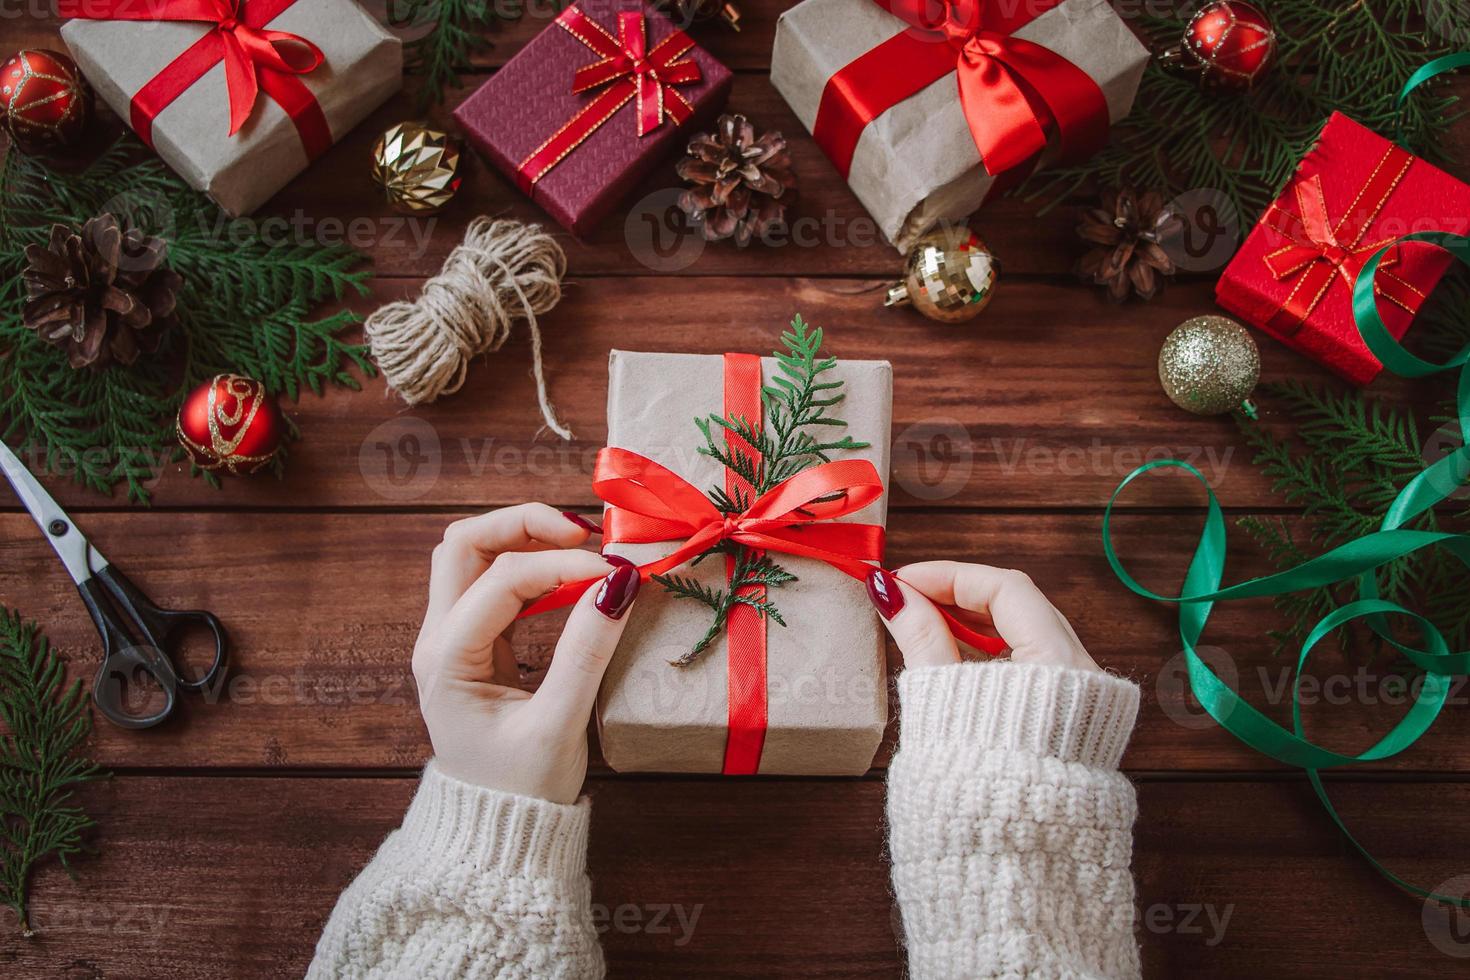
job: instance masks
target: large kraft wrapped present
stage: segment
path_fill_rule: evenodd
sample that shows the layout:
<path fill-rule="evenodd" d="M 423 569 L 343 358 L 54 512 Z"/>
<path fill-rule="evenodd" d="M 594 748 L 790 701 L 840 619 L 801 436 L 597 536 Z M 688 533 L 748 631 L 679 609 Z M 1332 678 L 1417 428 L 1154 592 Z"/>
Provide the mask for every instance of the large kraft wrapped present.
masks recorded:
<path fill-rule="evenodd" d="M 1105 145 L 1109 126 L 1129 114 L 1149 53 L 1105 0 L 1038 0 L 1028 3 L 997 3 L 986 0 L 805 0 L 780 16 L 772 58 L 772 81 L 888 237 L 902 251 L 936 223 L 963 221 L 989 197 L 1016 185 L 1043 163 L 1079 161 Z"/>
<path fill-rule="evenodd" d="M 845 398 L 833 411 L 848 428 L 825 427 L 813 433 L 826 441 L 846 433 L 869 447 L 830 453 L 833 463 L 810 467 L 759 499 L 726 525 L 744 527 L 728 543 L 776 542 L 765 555 L 797 579 L 765 591 L 785 626 L 763 617 L 750 605 L 736 605 L 723 626 L 714 623 L 712 608 L 646 579 L 598 698 L 598 718 L 603 756 L 616 771 L 837 775 L 865 773 L 881 743 L 888 716 L 884 631 L 866 594 L 863 575 L 881 555 L 889 454 L 892 372 L 887 361 L 841 361 L 821 378 L 843 382 Z M 706 442 L 694 422 L 712 415 L 761 419 L 760 388 L 782 375 L 774 358 L 613 351 L 610 358 L 608 447 L 599 463 L 599 493 L 613 504 L 604 515 L 606 550 L 644 565 L 646 576 L 659 570 L 710 590 L 725 590 L 734 563 L 716 555 L 692 565 L 677 554 L 704 551 L 721 520 L 706 491 L 735 494 L 740 480 L 718 461 L 697 451 Z M 651 519 L 661 506 L 685 517 L 686 524 Z M 715 637 L 702 654 L 692 656 L 693 647 L 714 626 Z M 629 488 L 655 495 L 659 503 L 627 498 Z M 607 489 L 613 479 L 628 481 L 623 495 Z M 624 511 L 614 503 L 621 498 L 643 514 Z M 666 558 L 680 563 L 664 570 L 656 563 Z"/>
<path fill-rule="evenodd" d="M 209 195 L 227 213 L 238 216 L 252 212 L 402 86 L 402 43 L 350 0 L 61 0 L 62 38 L 87 78 L 107 104 L 191 186 Z"/>

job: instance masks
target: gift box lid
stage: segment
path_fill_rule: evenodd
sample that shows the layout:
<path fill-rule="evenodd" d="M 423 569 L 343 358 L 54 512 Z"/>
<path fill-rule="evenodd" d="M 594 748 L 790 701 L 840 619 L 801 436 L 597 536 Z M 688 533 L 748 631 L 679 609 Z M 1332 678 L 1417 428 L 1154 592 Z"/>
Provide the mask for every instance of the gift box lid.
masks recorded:
<path fill-rule="evenodd" d="M 1359 386 L 1370 383 L 1382 368 L 1363 342 L 1352 316 L 1352 277 L 1377 247 L 1411 232 L 1438 230 L 1464 234 L 1470 225 L 1470 187 L 1424 160 L 1403 154 L 1409 163 L 1393 170 L 1393 179 L 1384 179 L 1393 143 L 1343 114 L 1334 112 L 1291 178 L 1223 272 L 1215 290 L 1218 304 Z M 1280 314 L 1303 276 L 1300 270 L 1277 276 L 1267 257 L 1294 242 L 1270 223 L 1273 208 L 1300 217 L 1299 187 L 1320 184 L 1327 219 L 1337 233 L 1347 237 L 1345 218 L 1361 225 L 1370 218 L 1358 239 L 1341 243 L 1350 251 L 1362 249 L 1342 267 L 1348 274 L 1334 274 L 1305 320 L 1290 320 Z M 1411 324 L 1419 302 L 1433 289 L 1452 261 L 1446 252 L 1425 243 L 1410 243 L 1397 249 L 1381 276 L 1392 275 L 1395 294 L 1410 299 L 1411 310 L 1380 294 L 1379 311 L 1391 335 L 1401 339 Z M 1365 210 L 1378 202 L 1364 200 L 1370 180 L 1377 180 L 1388 190 L 1375 214 Z"/>
<path fill-rule="evenodd" d="M 664 155 L 686 143 L 690 133 L 711 123 L 728 96 L 732 81 L 731 71 L 696 44 L 681 57 L 698 65 L 700 80 L 675 87 L 694 108 L 694 115 L 681 126 L 666 116 L 658 127 L 640 138 L 637 132 L 637 101 L 631 98 L 536 182 L 531 195 L 557 222 L 579 235 L 585 235 L 622 200 Z M 580 94 L 572 92 L 574 72 L 601 59 L 598 54 L 553 21 L 453 112 L 471 143 L 514 182 L 521 163 L 597 97 L 602 88 Z M 667 17 L 637 0 L 584 0 L 574 5 L 616 38 L 620 12 L 643 12 L 646 25 L 646 46 L 649 51 L 677 30 Z"/>

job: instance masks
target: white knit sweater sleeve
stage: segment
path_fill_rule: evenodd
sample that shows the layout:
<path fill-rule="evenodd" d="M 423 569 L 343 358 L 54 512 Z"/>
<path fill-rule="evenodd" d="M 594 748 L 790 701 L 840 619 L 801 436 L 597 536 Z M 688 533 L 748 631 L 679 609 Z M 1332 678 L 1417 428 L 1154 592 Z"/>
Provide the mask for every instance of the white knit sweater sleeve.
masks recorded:
<path fill-rule="evenodd" d="M 1112 978 L 1140 976 L 1130 866 L 1136 799 L 1132 785 L 1117 769 L 1136 716 L 1140 694 L 1135 684 L 1106 673 L 994 661 L 907 670 L 899 676 L 901 736 L 888 776 L 888 812 L 893 881 L 901 911 L 911 978 Z"/>
<path fill-rule="evenodd" d="M 401 827 L 387 838 L 376 855 L 341 896 L 318 943 L 308 978 L 522 978 L 576 980 L 603 976 L 603 960 L 591 914 L 586 858 L 590 808 L 586 799 L 570 806 L 488 790 L 446 776 L 431 762 Z"/>

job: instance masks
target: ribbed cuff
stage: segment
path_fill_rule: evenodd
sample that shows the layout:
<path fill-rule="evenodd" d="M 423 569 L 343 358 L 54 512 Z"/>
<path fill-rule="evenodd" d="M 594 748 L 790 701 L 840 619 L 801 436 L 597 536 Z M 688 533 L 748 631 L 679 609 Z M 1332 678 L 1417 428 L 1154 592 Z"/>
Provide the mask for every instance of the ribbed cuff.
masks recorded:
<path fill-rule="evenodd" d="M 431 760 L 400 830 L 401 842 L 430 861 L 447 860 L 472 864 L 480 869 L 517 877 L 569 878 L 585 874 L 591 805 L 584 799 L 571 806 L 475 786 L 446 775 Z"/>
<path fill-rule="evenodd" d="M 960 746 L 1021 751 L 1100 768 L 1117 767 L 1135 722 L 1140 696 L 1136 683 L 1104 672 L 997 660 L 904 670 L 898 677 L 901 712 L 900 748 L 917 744 Z"/>

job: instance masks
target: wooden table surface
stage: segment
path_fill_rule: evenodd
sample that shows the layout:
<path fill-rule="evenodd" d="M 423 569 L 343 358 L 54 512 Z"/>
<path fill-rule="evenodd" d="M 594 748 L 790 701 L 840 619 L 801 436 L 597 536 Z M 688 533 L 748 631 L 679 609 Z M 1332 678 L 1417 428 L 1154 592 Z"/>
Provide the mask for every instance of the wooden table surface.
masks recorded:
<path fill-rule="evenodd" d="M 79 863 L 77 882 L 50 866 L 35 878 L 35 940 L 0 928 L 0 974 L 19 977 L 299 976 L 337 895 L 400 819 L 430 749 L 417 710 L 408 657 L 423 608 L 428 554 L 451 519 L 532 498 L 591 513 L 590 466 L 604 439 L 607 350 L 765 351 L 794 311 L 827 329 L 839 357 L 891 359 L 895 370 L 890 564 L 942 556 L 1024 567 L 1068 615 L 1099 662 L 1140 682 L 1144 705 L 1124 766 L 1138 786 L 1138 934 L 1147 976 L 1449 975 L 1470 953 L 1464 928 L 1375 876 L 1329 822 L 1303 778 L 1253 753 L 1203 719 L 1185 693 L 1172 611 L 1135 598 L 1114 581 L 1100 553 L 1100 509 L 1121 476 L 1152 455 L 1194 458 L 1233 514 L 1294 513 L 1273 496 L 1231 421 L 1187 416 L 1161 394 L 1154 365 L 1160 341 L 1183 318 L 1214 311 L 1212 270 L 1182 277 L 1155 303 L 1112 306 L 1072 279 L 1075 210 L 1004 199 L 973 221 L 1005 265 L 997 298 L 978 322 L 949 328 L 880 305 L 899 260 L 768 81 L 769 53 L 781 0 L 743 0 L 745 33 L 703 29 L 699 39 L 737 72 L 731 107 L 789 136 L 802 186 L 794 241 L 778 249 L 696 245 L 654 228 L 678 183 L 668 162 L 586 243 L 561 235 L 572 264 L 564 302 L 543 320 L 550 392 L 577 437 L 568 444 L 540 431 L 524 337 L 475 365 L 461 393 L 409 411 L 377 381 L 286 406 L 303 433 L 285 479 L 232 480 L 217 492 L 174 467 L 162 475 L 151 510 L 93 496 L 54 476 L 46 480 L 99 546 L 162 603 L 216 610 L 235 637 L 234 678 L 216 704 L 185 698 L 180 715 L 158 730 L 132 734 L 99 722 L 92 751 L 116 776 L 87 792 L 100 855 Z M 614 774 L 594 762 L 591 873 L 613 977 L 894 977 L 901 971 L 883 844 L 883 772 L 894 734 L 865 778 L 740 780 Z M 352 229 L 375 263 L 374 294 L 355 309 L 414 293 L 480 213 L 538 220 L 541 213 L 471 153 L 462 192 L 440 217 L 404 222 L 375 196 L 365 160 L 377 132 L 414 112 L 407 93 L 380 109 L 263 209 L 325 239 Z M 1392 869 L 1421 883 L 1468 890 L 1470 865 L 1457 830 L 1470 801 L 1470 752 L 1453 733 L 1467 718 L 1461 695 L 1432 733 L 1403 757 L 1329 780 L 1346 819 Z M 71 585 L 28 519 L 9 498 L 0 501 L 0 601 L 41 622 L 84 677 L 91 674 L 97 640 Z M 1120 525 L 1124 551 L 1147 583 L 1175 589 L 1200 519 L 1201 494 L 1194 483 L 1162 476 L 1137 485 Z M 1364 748 L 1403 707 L 1391 671 L 1326 658 L 1317 671 L 1327 682 L 1307 712 L 1309 732 L 1337 748 Z M 1273 614 L 1266 603 L 1222 609 L 1210 636 L 1215 664 L 1273 718 L 1285 721 L 1289 661 L 1274 658 L 1262 635 Z M 543 9 L 500 33 L 450 102 L 475 87 L 548 21 Z M 526 625 L 521 653 L 533 684 L 558 631 L 553 616 Z M 1264 377 L 1322 379 L 1323 371 L 1263 338 Z M 57 46 L 54 19 L 7 19 L 5 47 Z M 1256 551 L 1237 533 L 1232 577 L 1264 570 Z M 1378 391 L 1415 397 L 1390 378 Z"/>

